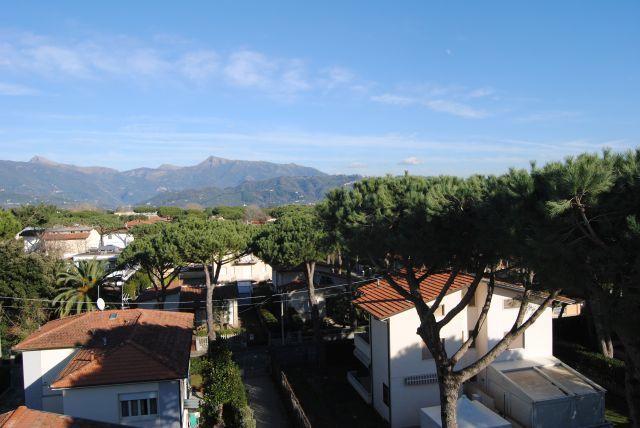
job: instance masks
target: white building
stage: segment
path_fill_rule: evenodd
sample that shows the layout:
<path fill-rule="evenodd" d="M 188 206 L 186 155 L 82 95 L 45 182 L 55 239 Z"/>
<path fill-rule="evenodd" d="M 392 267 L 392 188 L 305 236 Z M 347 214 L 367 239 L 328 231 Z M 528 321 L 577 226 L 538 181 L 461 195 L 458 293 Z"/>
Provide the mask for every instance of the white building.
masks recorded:
<path fill-rule="evenodd" d="M 252 254 L 247 254 L 232 262 L 223 265 L 220 271 L 219 279 L 219 283 L 226 283 L 242 281 L 261 282 L 272 280 L 272 270 L 271 266 Z M 195 265 L 181 269 L 180 278 L 189 281 L 200 281 L 203 285 L 204 281 L 204 273 L 201 265 Z"/>
<path fill-rule="evenodd" d="M 354 355 L 363 363 L 361 369 L 348 373 L 348 380 L 356 390 L 393 427 L 419 426 L 420 422 L 420 409 L 440 405 L 435 362 L 421 339 L 416 332 L 420 322 L 413 305 L 396 292 L 385 280 L 379 280 L 359 288 L 361 295 L 353 303 L 370 314 L 370 324 L 368 333 L 356 335 Z M 587 426 L 576 423 L 583 415 L 593 426 L 604 422 L 604 390 L 552 356 L 552 307 L 548 309 L 486 369 L 467 385 L 483 396 L 485 405 L 526 427 Z M 462 368 L 483 355 L 497 344 L 511 328 L 517 316 L 522 290 L 517 285 L 497 283 L 486 320 L 480 330 L 475 342 L 459 364 Z M 487 282 L 481 282 L 471 303 L 442 328 L 440 333 L 448 355 L 453 355 L 473 330 L 486 296 Z M 460 301 L 474 278 L 469 275 L 458 275 L 436 312 L 436 319 L 440 319 Z M 420 292 L 431 305 L 450 275 L 445 273 L 431 276 L 421 284 Z M 543 416 L 533 414 L 536 400 L 562 407 L 564 419 L 555 419 L 555 425 L 541 422 Z M 579 400 L 589 404 L 593 409 L 587 414 L 576 411 Z M 526 314 L 531 313 L 539 305 L 531 302 Z M 401 277 L 397 281 L 409 288 Z"/>
<path fill-rule="evenodd" d="M 107 247 L 111 246 L 123 249 L 128 245 L 134 240 L 134 236 L 126 230 L 117 230 L 119 231 L 114 231 L 103 234 L 101 238 L 102 240 L 102 246 Z"/>
<path fill-rule="evenodd" d="M 110 423 L 143 427 L 188 427 L 188 410 L 185 405 L 190 393 L 189 376 L 189 359 L 192 340 L 193 314 L 137 309 L 85 313 L 51 321 L 14 347 L 14 351 L 22 352 L 25 396 L 25 403 L 29 408 Z"/>

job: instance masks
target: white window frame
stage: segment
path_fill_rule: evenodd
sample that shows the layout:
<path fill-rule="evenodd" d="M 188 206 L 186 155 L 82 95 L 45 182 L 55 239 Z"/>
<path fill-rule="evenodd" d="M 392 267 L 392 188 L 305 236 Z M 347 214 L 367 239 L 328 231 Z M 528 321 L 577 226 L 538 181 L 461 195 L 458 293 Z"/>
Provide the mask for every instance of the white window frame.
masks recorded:
<path fill-rule="evenodd" d="M 146 392 L 118 394 L 118 413 L 122 421 L 132 421 L 148 419 L 154 419 L 158 417 L 159 405 L 158 395 L 157 391 L 148 391 Z M 147 400 L 147 405 L 148 413 L 144 415 L 140 414 L 139 400 Z M 122 413 L 122 403 L 127 402 L 129 416 L 124 416 Z M 151 413 L 151 399 L 156 399 L 156 413 Z M 137 411 L 138 415 L 132 415 L 132 402 L 138 407 Z"/>

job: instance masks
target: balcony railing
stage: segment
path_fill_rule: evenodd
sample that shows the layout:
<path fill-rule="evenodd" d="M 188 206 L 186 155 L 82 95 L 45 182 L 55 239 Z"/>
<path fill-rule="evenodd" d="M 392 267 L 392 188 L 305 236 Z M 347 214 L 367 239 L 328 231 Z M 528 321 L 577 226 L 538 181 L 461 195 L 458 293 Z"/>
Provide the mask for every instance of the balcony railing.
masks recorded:
<path fill-rule="evenodd" d="M 356 371 L 349 371 L 347 374 L 347 380 L 368 405 L 370 404 L 372 399 L 371 394 L 371 378 L 368 376 L 359 376 Z"/>

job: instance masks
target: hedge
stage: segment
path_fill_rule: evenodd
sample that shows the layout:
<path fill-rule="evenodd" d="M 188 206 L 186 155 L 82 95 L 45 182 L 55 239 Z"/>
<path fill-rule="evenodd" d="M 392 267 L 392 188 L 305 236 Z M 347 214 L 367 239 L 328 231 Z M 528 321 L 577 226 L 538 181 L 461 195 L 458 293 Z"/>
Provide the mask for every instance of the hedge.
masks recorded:
<path fill-rule="evenodd" d="M 610 392 L 617 395 L 624 396 L 625 370 L 625 362 L 614 358 L 608 358 L 598 353 L 590 351 L 582 345 L 559 341 L 554 344 L 554 354 L 564 362 L 579 372 L 583 374 L 606 389 Z"/>

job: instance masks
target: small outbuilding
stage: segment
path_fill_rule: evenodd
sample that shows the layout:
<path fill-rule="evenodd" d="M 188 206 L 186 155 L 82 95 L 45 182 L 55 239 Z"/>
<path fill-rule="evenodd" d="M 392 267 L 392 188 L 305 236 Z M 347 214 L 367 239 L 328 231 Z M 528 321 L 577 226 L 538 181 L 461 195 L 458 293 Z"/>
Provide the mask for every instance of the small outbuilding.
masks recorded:
<path fill-rule="evenodd" d="M 486 390 L 493 397 L 497 410 L 525 427 L 562 427 L 571 428 L 604 426 L 606 422 L 605 417 L 605 390 L 581 374 L 554 357 L 496 362 L 487 367 Z"/>

